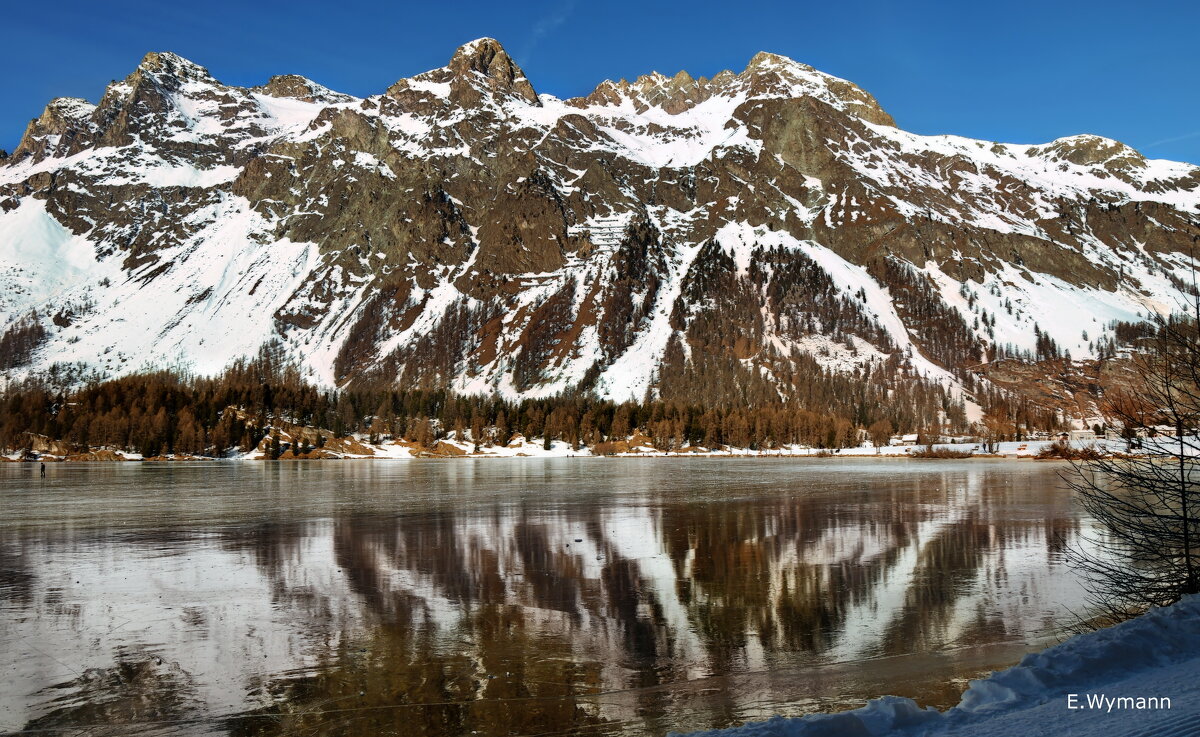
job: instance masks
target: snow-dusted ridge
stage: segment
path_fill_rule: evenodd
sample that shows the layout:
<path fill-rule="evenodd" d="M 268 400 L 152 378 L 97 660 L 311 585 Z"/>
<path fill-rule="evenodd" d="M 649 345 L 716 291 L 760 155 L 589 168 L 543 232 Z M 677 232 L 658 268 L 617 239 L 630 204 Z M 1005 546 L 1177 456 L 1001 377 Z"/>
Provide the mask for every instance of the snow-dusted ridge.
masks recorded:
<path fill-rule="evenodd" d="M 970 364 L 990 345 L 1032 350 L 1035 326 L 1077 358 L 1095 357 L 1112 320 L 1134 321 L 1169 311 L 1186 298 L 1193 240 L 1200 234 L 1200 167 L 1146 159 L 1120 142 L 1082 135 L 1030 147 L 903 132 L 865 90 L 782 56 L 758 53 L 742 72 L 695 79 L 684 73 L 602 83 L 589 96 L 564 100 L 537 91 L 494 39 L 479 39 L 459 48 L 447 66 L 401 80 L 379 95 L 357 99 L 292 75 L 249 89 L 222 85 L 201 66 L 170 53 L 150 53 L 130 76 L 109 86 L 98 103 L 59 97 L 32 124 L 14 155 L 0 165 L 0 301 L 0 331 L 37 313 L 48 335 L 14 376 L 68 360 L 117 375 L 159 364 L 212 372 L 267 340 L 280 340 L 313 381 L 333 386 L 382 361 L 415 377 L 433 370 L 418 347 L 457 310 L 505 314 L 436 350 L 456 354 L 441 381 L 462 391 L 496 392 L 511 397 L 552 395 L 590 379 L 593 391 L 615 398 L 639 398 L 652 388 L 672 340 L 691 358 L 690 320 L 698 306 L 680 304 L 683 285 L 704 275 L 696 257 L 711 242 L 735 259 L 742 280 L 770 248 L 812 260 L 892 345 L 874 345 L 863 335 L 795 334 L 763 296 L 762 334 L 750 341 L 785 357 L 793 349 L 819 356 L 825 367 L 852 372 L 899 350 L 915 372 L 956 388 L 958 369 L 923 346 L 871 264 L 887 257 L 911 265 L 962 318 L 976 343 Z M 571 288 L 574 303 L 547 318 L 542 306 Z M 539 363 L 536 381 L 515 372 L 533 356 Z M 616 344 L 612 321 L 630 322 Z M 706 309 L 717 309 L 726 295 L 712 295 Z"/>

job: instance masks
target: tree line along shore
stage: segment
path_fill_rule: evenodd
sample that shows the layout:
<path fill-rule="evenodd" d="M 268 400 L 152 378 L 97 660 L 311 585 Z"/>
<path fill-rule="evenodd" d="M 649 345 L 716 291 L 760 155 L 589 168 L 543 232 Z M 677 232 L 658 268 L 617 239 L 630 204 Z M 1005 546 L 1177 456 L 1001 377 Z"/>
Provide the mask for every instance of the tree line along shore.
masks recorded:
<path fill-rule="evenodd" d="M 938 384 L 884 370 L 852 376 L 814 368 L 806 377 L 795 377 L 790 399 L 744 375 L 732 375 L 724 386 L 686 401 L 678 397 L 616 402 L 581 392 L 539 399 L 507 400 L 493 396 L 467 396 L 437 387 L 352 386 L 338 391 L 324 390 L 308 382 L 270 346 L 254 357 L 237 361 L 216 377 L 198 377 L 164 369 L 107 380 L 78 381 L 78 377 L 35 377 L 11 383 L 0 397 L 0 452 L 10 457 L 41 444 L 64 456 L 93 453 L 100 449 L 147 458 L 244 456 L 264 448 L 270 456 L 372 455 L 351 446 L 399 442 L 431 455 L 453 439 L 471 453 L 539 438 L 546 451 L 562 446 L 603 456 L 639 448 L 663 452 L 728 449 L 761 452 L 800 449 L 831 452 L 862 446 L 865 441 L 885 446 L 895 432 L 920 433 L 927 437 L 983 430 L 990 441 L 1019 440 L 1025 433 L 1060 429 L 1055 413 L 997 393 L 984 395 L 986 426 L 968 423 L 960 402 Z"/>

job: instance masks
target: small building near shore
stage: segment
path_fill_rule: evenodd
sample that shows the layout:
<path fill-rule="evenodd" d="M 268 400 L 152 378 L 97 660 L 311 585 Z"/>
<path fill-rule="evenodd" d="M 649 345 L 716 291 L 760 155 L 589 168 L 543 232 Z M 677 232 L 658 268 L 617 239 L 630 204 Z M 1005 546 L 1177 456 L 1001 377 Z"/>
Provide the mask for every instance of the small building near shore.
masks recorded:
<path fill-rule="evenodd" d="M 1070 445 L 1077 447 L 1082 447 L 1095 445 L 1097 438 L 1096 433 L 1092 430 L 1071 430 L 1066 438 Z"/>

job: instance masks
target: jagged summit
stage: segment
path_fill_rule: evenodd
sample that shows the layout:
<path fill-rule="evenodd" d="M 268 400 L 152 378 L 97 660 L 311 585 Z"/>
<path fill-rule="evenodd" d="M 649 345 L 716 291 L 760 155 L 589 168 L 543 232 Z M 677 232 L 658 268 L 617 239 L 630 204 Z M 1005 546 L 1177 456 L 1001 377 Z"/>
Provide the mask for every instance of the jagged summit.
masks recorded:
<path fill-rule="evenodd" d="M 790 67 L 802 69 L 810 72 L 815 70 L 814 68 L 785 56 L 765 51 L 759 51 L 750 59 L 746 67 L 746 71 L 775 67 Z"/>
<path fill-rule="evenodd" d="M 189 80 L 210 81 L 215 81 L 206 68 L 172 52 L 150 52 L 145 55 L 139 64 L 135 72 L 153 75 L 157 78 L 181 81 Z"/>
<path fill-rule="evenodd" d="M 67 118 L 75 120 L 86 118 L 95 110 L 95 105 L 82 98 L 68 97 L 59 97 L 51 100 L 46 107 L 46 111 Z"/>
<path fill-rule="evenodd" d="M 894 126 L 894 120 L 885 112 L 872 95 L 851 82 L 822 72 L 810 66 L 781 55 L 767 52 L 758 52 L 749 62 L 743 72 L 737 75 L 738 80 L 749 87 L 752 95 L 782 97 L 811 97 L 848 112 L 872 123 Z"/>
<path fill-rule="evenodd" d="M 77 136 L 84 136 L 92 130 L 90 119 L 97 107 L 86 100 L 78 98 L 60 97 L 50 101 L 39 117 L 30 121 L 13 153 L 14 160 L 32 156 L 41 158 L 56 150 L 67 150 Z"/>
<path fill-rule="evenodd" d="M 469 67 L 474 70 L 490 76 L 492 61 L 498 61 L 511 65 L 511 60 L 499 41 L 490 37 L 481 37 L 463 44 L 456 49 L 450 60 L 448 66 L 456 71 L 461 71 L 465 67 Z"/>
<path fill-rule="evenodd" d="M 846 111 L 872 123 L 894 126 L 894 122 L 871 95 L 852 83 L 822 72 L 784 56 L 767 52 L 760 52 L 754 55 L 741 73 L 724 70 L 710 78 L 696 77 L 683 70 L 670 77 L 655 71 L 638 77 L 631 82 L 624 79 L 617 81 L 605 80 L 587 96 L 566 101 L 574 106 L 631 104 L 639 113 L 654 107 L 673 115 L 680 114 L 713 97 L 742 97 L 748 99 L 781 99 L 812 98 Z"/>
<path fill-rule="evenodd" d="M 457 49 L 449 62 L 448 67 L 457 77 L 461 78 L 472 73 L 483 77 L 488 87 L 494 92 L 510 94 L 534 105 L 540 104 L 537 94 L 523 71 L 512 59 L 496 39 L 484 37 L 467 43 Z"/>
<path fill-rule="evenodd" d="M 456 50 L 446 66 L 399 80 L 385 92 L 386 96 L 412 104 L 416 103 L 427 104 L 431 99 L 444 97 L 448 102 L 469 108 L 476 108 L 488 101 L 497 102 L 513 101 L 534 106 L 541 106 L 542 102 L 524 72 L 495 39 L 485 37 L 464 44 Z"/>

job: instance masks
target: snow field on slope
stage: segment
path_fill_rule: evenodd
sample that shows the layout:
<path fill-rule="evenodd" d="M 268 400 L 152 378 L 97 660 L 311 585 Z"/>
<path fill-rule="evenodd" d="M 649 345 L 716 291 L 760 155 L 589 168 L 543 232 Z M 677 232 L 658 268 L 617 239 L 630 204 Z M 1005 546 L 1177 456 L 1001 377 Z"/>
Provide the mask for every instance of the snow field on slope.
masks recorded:
<path fill-rule="evenodd" d="M 118 374 L 155 366 L 183 365 L 204 374 L 218 373 L 237 357 L 251 355 L 272 336 L 271 314 L 286 302 L 311 268 L 317 251 L 311 244 L 297 244 L 286 240 L 262 243 L 257 236 L 269 228 L 242 197 L 224 196 L 218 204 L 198 210 L 189 217 L 212 224 L 181 245 L 162 252 L 154 263 L 131 274 L 122 271 L 120 254 L 97 262 L 94 248 L 85 238 L 73 236 L 44 211 L 39 200 L 27 200 L 19 209 L 0 218 L 0 248 L 8 250 L 25 271 L 13 281 L 27 283 L 31 297 L 42 303 L 55 299 L 55 304 L 78 302 L 93 306 L 66 328 L 54 328 L 48 345 L 56 361 L 82 361 Z M 145 289 L 139 277 L 164 263 L 169 267 L 155 278 L 156 289 Z M 257 314 L 269 316 L 261 320 L 246 319 Z"/>
<path fill-rule="evenodd" d="M 1038 146 L 998 143 L 948 135 L 920 135 L 889 126 L 864 123 L 872 132 L 891 141 L 901 152 L 918 155 L 930 153 L 945 157 L 962 156 L 1020 180 L 1034 183 L 1040 191 L 1075 199 L 1090 197 L 1093 190 L 1119 194 L 1130 200 L 1161 202 L 1185 211 L 1200 208 L 1200 190 L 1171 190 L 1163 192 L 1148 192 L 1106 174 L 1100 176 L 1090 167 L 1038 155 L 1048 147 L 1088 136 L 1073 136 Z M 1194 169 L 1194 165 L 1166 160 L 1148 159 L 1136 178 L 1140 184 L 1188 176 Z M 892 160 L 892 169 L 879 169 L 859 158 L 849 157 L 859 171 L 874 180 L 883 183 L 897 184 L 888 175 L 896 175 L 902 182 L 905 177 L 921 177 L 923 173 L 904 163 Z"/>
<path fill-rule="evenodd" d="M 73 235 L 46 211 L 44 201 L 27 197 L 14 211 L 0 214 L 0 326 L 22 316 L 27 310 L 40 307 L 43 303 L 66 295 L 72 289 L 97 282 L 103 278 L 124 278 L 116 259 L 106 263 L 97 262 L 94 247 L 85 238 Z"/>
<path fill-rule="evenodd" d="M 1152 314 L 1167 314 L 1172 310 L 1166 306 L 1174 298 L 1176 305 L 1184 296 L 1165 279 L 1152 276 L 1142 268 L 1140 276 L 1161 298 L 1155 302 L 1125 286 L 1114 292 L 1073 285 L 1057 277 L 1004 264 L 997 272 L 989 273 L 982 284 L 968 278 L 965 285 L 974 295 L 978 311 L 972 311 L 960 291 L 963 283 L 946 274 L 934 261 L 927 261 L 923 268 L 935 282 L 944 301 L 958 311 L 969 327 L 985 312 L 995 320 L 994 337 L 988 338 L 982 324 L 973 332 L 990 343 L 1013 346 L 1031 352 L 1035 349 L 1034 325 L 1038 327 L 1075 359 L 1096 358 L 1098 353 L 1088 345 L 1112 333 L 1110 326 L 1114 321 L 1137 322 Z"/>
<path fill-rule="evenodd" d="M 666 277 L 666 284 L 660 288 L 649 325 L 640 332 L 632 345 L 611 363 L 602 373 L 597 383 L 596 393 L 616 401 L 639 400 L 645 395 L 669 340 L 674 331 L 670 324 L 670 318 L 673 307 L 682 290 L 683 283 L 703 244 L 689 244 L 680 247 L 667 258 L 671 268 Z"/>

